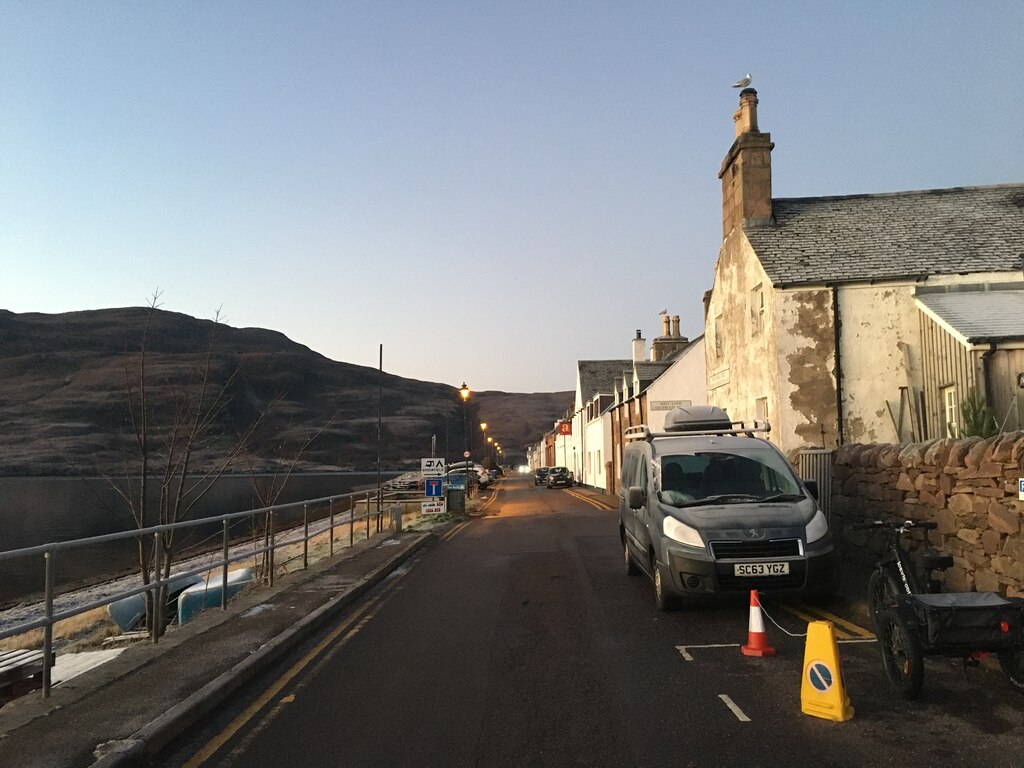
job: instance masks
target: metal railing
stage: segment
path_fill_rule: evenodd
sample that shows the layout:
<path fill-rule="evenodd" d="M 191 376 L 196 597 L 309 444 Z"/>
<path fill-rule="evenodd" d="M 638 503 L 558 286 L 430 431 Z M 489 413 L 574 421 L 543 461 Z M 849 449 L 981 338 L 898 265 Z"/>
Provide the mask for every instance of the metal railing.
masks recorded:
<path fill-rule="evenodd" d="M 272 587 L 274 583 L 276 550 L 302 541 L 302 568 L 309 568 L 309 539 L 329 533 L 329 556 L 334 556 L 335 528 L 348 525 L 349 547 L 355 543 L 355 523 L 365 520 L 367 540 L 371 535 L 371 523 L 375 521 L 376 533 L 384 529 L 384 503 L 401 494 L 385 494 L 379 487 L 371 490 L 348 493 L 279 505 L 80 539 L 0 552 L 0 562 L 42 555 L 44 577 L 43 616 L 0 631 L 0 640 L 43 628 L 43 698 L 49 697 L 53 659 L 53 628 L 57 623 L 128 597 L 149 593 L 152 620 L 148 628 L 151 641 L 156 644 L 163 632 L 166 609 L 165 589 L 172 581 L 213 572 L 219 566 L 221 570 L 221 610 L 226 609 L 228 600 L 228 565 L 266 553 L 266 571 L 262 578 Z M 148 537 L 153 537 L 154 578 L 149 583 L 55 612 L 54 601 L 58 594 L 55 578 L 55 563 L 59 554 L 107 543 L 132 540 L 143 542 Z M 159 564 L 163 561 L 163 536 L 167 532 L 212 525 L 221 524 L 222 543 L 220 557 L 195 568 L 162 577 Z M 264 516 L 266 520 L 262 535 L 265 544 L 231 554 L 230 522 Z M 277 524 L 282 512 L 302 507 L 301 535 L 291 536 L 300 526 L 277 531 Z M 310 533 L 310 509 L 328 505 L 328 514 L 316 520 L 329 519 L 329 526 Z M 347 516 L 338 521 L 335 504 L 348 499 Z M 357 515 L 357 507 L 365 500 L 365 512 Z"/>

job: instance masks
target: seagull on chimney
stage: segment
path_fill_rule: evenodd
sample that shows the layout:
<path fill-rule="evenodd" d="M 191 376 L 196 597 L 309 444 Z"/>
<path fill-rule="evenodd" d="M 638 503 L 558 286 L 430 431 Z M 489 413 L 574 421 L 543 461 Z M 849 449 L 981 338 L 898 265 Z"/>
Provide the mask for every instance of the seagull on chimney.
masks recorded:
<path fill-rule="evenodd" d="M 750 85 L 752 78 L 750 73 L 747 73 L 744 77 L 735 83 L 732 87 L 737 88 L 744 88 Z"/>
<path fill-rule="evenodd" d="M 659 315 L 666 315 L 667 313 L 667 309 L 662 309 L 659 313 Z"/>

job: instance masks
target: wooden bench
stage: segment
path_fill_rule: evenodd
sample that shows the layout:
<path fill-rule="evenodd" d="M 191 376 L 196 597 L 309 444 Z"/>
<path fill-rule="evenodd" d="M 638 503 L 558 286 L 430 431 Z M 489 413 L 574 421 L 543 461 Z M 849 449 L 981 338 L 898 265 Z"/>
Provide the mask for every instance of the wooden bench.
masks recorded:
<path fill-rule="evenodd" d="M 20 650 L 18 651 L 0 651 L 0 706 L 31 691 L 42 687 L 42 682 L 44 666 L 44 655 L 42 650 Z"/>

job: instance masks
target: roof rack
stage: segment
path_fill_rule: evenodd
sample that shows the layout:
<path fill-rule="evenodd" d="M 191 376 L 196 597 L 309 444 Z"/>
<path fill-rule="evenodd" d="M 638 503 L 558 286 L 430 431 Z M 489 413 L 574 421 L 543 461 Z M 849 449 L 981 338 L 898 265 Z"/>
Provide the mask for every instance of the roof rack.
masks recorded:
<path fill-rule="evenodd" d="M 700 428 L 692 430 L 680 429 L 664 432 L 652 432 L 647 425 L 639 425 L 627 428 L 624 434 L 624 442 L 639 440 L 649 441 L 654 438 L 688 436 L 713 436 L 732 435 L 753 437 L 755 432 L 768 433 L 772 430 L 768 421 L 755 421 L 749 422 L 729 422 L 727 429 L 724 422 L 720 427 L 708 428 Z"/>

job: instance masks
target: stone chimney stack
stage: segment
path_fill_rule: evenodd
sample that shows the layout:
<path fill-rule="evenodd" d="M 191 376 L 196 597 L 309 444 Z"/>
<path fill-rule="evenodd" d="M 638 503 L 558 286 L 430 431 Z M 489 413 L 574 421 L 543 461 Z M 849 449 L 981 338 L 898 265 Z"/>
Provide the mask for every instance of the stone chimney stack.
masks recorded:
<path fill-rule="evenodd" d="M 632 358 L 633 362 L 641 362 L 645 360 L 646 345 L 640 329 L 637 329 L 635 337 L 632 342 Z"/>
<path fill-rule="evenodd" d="M 756 90 L 746 87 L 740 94 L 740 105 L 733 117 L 735 124 L 736 138 L 723 162 L 719 177 L 722 182 L 723 208 L 723 238 L 727 237 L 736 227 L 749 226 L 761 226 L 770 223 L 772 215 L 771 166 L 770 153 L 774 146 L 768 133 L 761 133 L 758 128 L 757 111 L 758 100 Z"/>
<path fill-rule="evenodd" d="M 665 313 L 662 317 L 663 325 L 663 335 L 652 342 L 651 355 L 651 361 L 655 362 L 665 360 L 690 344 L 688 338 L 679 336 L 679 315 L 671 316 Z"/>

